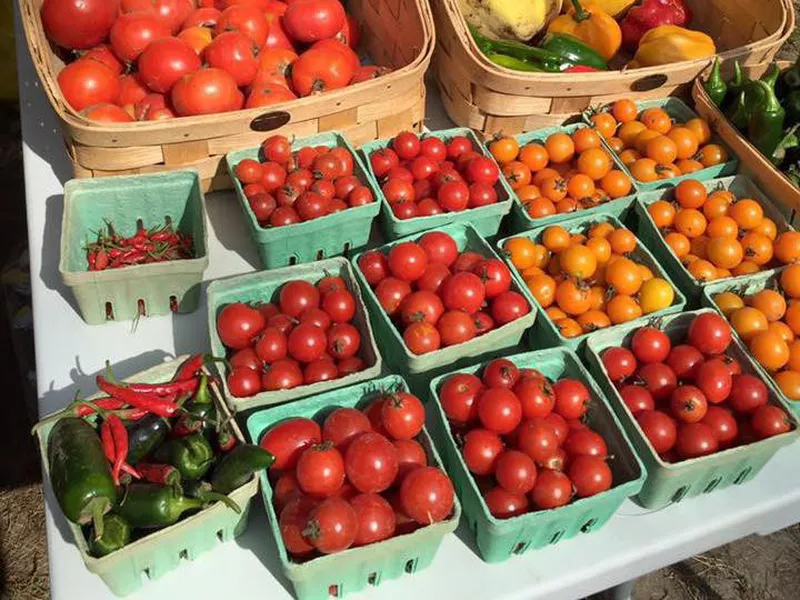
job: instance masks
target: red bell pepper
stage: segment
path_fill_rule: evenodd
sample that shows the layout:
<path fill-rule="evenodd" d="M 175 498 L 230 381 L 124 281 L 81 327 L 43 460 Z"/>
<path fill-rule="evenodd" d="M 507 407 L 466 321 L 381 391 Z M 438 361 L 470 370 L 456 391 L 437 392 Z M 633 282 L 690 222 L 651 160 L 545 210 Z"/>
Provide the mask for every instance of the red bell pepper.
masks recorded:
<path fill-rule="evenodd" d="M 622 35 L 622 46 L 631 53 L 636 53 L 641 37 L 649 30 L 662 25 L 673 25 L 685 27 L 691 22 L 692 12 L 685 0 L 643 0 L 641 3 L 631 8 L 620 24 Z"/>

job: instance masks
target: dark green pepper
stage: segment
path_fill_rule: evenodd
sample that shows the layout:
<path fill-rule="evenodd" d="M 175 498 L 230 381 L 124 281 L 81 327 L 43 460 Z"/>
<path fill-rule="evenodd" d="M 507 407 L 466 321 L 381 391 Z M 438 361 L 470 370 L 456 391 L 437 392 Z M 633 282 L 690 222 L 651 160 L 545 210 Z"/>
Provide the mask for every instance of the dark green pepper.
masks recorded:
<path fill-rule="evenodd" d="M 90 424 L 81 418 L 67 417 L 58 420 L 50 432 L 48 440 L 48 461 L 52 488 L 59 505 L 67 519 L 74 523 L 81 524 L 93 523 L 95 535 L 99 539 L 103 534 L 103 517 L 117 502 L 117 490 L 114 484 L 109 463 L 106 457 L 98 434 Z"/>
<path fill-rule="evenodd" d="M 758 81 L 748 81 L 744 87 L 745 93 L 745 107 L 749 121 L 750 115 L 754 112 L 756 108 L 763 105 L 766 100 L 766 93 L 762 86 L 756 85 Z M 774 93 L 775 85 L 780 74 L 780 70 L 777 64 L 773 63 L 769 70 L 764 74 L 760 80 L 768 85 L 770 90 Z"/>
<path fill-rule="evenodd" d="M 129 543 L 131 535 L 131 529 L 129 523 L 120 515 L 113 513 L 109 513 L 104 516 L 103 520 L 104 524 L 102 537 L 98 538 L 95 535 L 89 544 L 90 554 L 97 558 L 107 555 L 123 547 Z"/>
<path fill-rule="evenodd" d="M 799 56 L 794 64 L 783 72 L 781 79 L 782 86 L 787 94 L 796 90 L 800 90 L 800 58 Z"/>
<path fill-rule="evenodd" d="M 721 76 L 720 63 L 718 58 L 716 58 L 709 76 L 703 85 L 704 88 L 712 102 L 717 106 L 721 107 L 725 99 L 727 91 L 727 85 Z"/>
<path fill-rule="evenodd" d="M 129 444 L 128 453 L 126 462 L 133 465 L 145 458 L 154 450 L 165 441 L 170 430 L 170 425 L 168 421 L 162 417 L 150 414 L 146 416 L 139 421 L 134 423 L 128 430 Z"/>
<path fill-rule="evenodd" d="M 196 433 L 188 436 L 167 441 L 154 452 L 154 458 L 159 462 L 170 464 L 177 468 L 183 479 L 188 480 L 197 479 L 203 476 L 209 469 L 215 457 L 213 450 L 202 433 Z"/>
<path fill-rule="evenodd" d="M 744 82 L 744 76 L 740 65 L 738 61 L 734 61 L 733 71 L 733 75 L 727 83 L 727 90 L 725 99 L 722 108 L 723 112 L 727 112 L 732 105 L 736 102 L 739 93 L 742 89 Z"/>
<path fill-rule="evenodd" d="M 746 92 L 742 89 L 740 89 L 734 102 L 726 109 L 725 114 L 728 119 L 735 127 L 741 131 L 745 131 L 749 122 L 745 101 Z"/>
<path fill-rule="evenodd" d="M 764 81 L 755 82 L 764 98 L 764 103 L 758 106 L 751 115 L 747 132 L 747 136 L 751 143 L 766 157 L 772 157 L 783 135 L 785 118 L 785 111 L 779 102 L 772 87 Z"/>
<path fill-rule="evenodd" d="M 212 486 L 207 482 L 199 480 L 193 480 L 185 483 L 183 487 L 184 494 L 190 498 L 195 498 L 203 501 L 208 504 L 216 502 L 222 502 L 238 514 L 241 514 L 241 509 L 238 504 L 226 495 L 222 493 L 213 491 Z"/>
<path fill-rule="evenodd" d="M 604 58 L 592 48 L 584 43 L 576 37 L 559 33 L 548 33 L 543 38 L 539 44 L 539 48 L 547 51 L 574 65 L 580 65 L 589 66 L 599 70 L 608 70 L 608 65 Z"/>
<path fill-rule="evenodd" d="M 542 72 L 545 70 L 539 66 L 535 65 L 514 57 L 492 52 L 490 52 L 485 54 L 490 61 L 499 66 L 513 70 L 528 72 Z"/>
<path fill-rule="evenodd" d="M 245 484 L 255 472 L 268 468 L 274 463 L 275 457 L 269 452 L 255 445 L 241 444 L 223 456 L 213 471 L 210 481 L 213 489 L 218 492 L 228 494 Z"/>
<path fill-rule="evenodd" d="M 800 123 L 800 90 L 795 90 L 787 95 L 784 99 L 782 103 L 785 109 L 788 122 L 793 124 L 796 123 Z"/>
<path fill-rule="evenodd" d="M 781 139 L 772 155 L 771 160 L 776 166 L 780 166 L 785 160 L 788 154 L 792 151 L 800 147 L 800 140 L 797 135 L 797 131 L 800 124 L 795 124 L 786 131 Z"/>
<path fill-rule="evenodd" d="M 185 498 L 178 489 L 173 486 L 160 486 L 155 484 L 141 483 L 134 483 L 129 486 L 123 499 L 117 510 L 119 514 L 127 520 L 132 528 L 159 528 L 171 525 L 178 521 L 184 512 L 203 508 L 204 502 L 200 499 Z"/>
<path fill-rule="evenodd" d="M 218 415 L 216 407 L 214 403 L 208 388 L 208 376 L 204 373 L 201 378 L 198 388 L 192 400 L 186 407 L 186 418 L 190 420 L 194 419 L 202 421 L 202 429 L 208 439 L 212 439 Z"/>

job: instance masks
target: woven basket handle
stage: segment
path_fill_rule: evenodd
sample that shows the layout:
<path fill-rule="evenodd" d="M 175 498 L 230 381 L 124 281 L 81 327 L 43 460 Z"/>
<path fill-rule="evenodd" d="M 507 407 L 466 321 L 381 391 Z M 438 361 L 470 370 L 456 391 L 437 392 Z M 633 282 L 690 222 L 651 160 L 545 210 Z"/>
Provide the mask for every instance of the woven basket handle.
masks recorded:
<path fill-rule="evenodd" d="M 661 87 L 668 82 L 668 76 L 662 73 L 660 74 L 654 74 L 642 77 L 633 81 L 630 86 L 630 89 L 635 92 L 647 92 Z"/>
<path fill-rule="evenodd" d="M 286 111 L 272 111 L 274 112 L 265 113 L 254 118 L 250 123 L 250 127 L 253 131 L 264 132 L 269 132 L 284 126 L 291 120 L 291 114 Z"/>

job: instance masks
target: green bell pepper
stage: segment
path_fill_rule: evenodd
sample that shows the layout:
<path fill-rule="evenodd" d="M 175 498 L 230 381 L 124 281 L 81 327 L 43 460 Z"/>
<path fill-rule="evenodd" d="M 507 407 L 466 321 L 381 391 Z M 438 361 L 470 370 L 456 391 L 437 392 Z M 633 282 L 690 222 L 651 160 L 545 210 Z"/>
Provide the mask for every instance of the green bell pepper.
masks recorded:
<path fill-rule="evenodd" d="M 168 441 L 158 448 L 154 454 L 155 461 L 170 464 L 178 469 L 183 479 L 188 480 L 197 479 L 203 476 L 209 469 L 215 457 L 212 447 L 202 433 L 194 433 L 194 434 Z"/>

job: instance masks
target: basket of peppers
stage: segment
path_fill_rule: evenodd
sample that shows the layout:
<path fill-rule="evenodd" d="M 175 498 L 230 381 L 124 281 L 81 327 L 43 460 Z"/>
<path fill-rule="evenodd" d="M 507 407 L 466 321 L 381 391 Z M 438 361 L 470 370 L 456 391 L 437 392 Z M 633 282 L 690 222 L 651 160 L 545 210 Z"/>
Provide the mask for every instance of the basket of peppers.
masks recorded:
<path fill-rule="evenodd" d="M 258 488 L 258 472 L 270 466 L 275 459 L 268 451 L 246 443 L 241 431 L 226 407 L 218 387 L 205 368 L 208 356 L 196 355 L 157 365 L 123 382 L 118 382 L 109 368 L 96 378 L 100 393 L 85 399 L 77 399 L 61 411 L 45 418 L 35 426 L 45 471 L 60 509 L 68 521 L 87 569 L 100 576 L 113 593 L 120 596 L 133 592 L 142 586 L 142 571 L 154 579 L 179 566 L 182 558 L 192 559 L 220 542 L 236 538 L 246 527 L 250 503 Z"/>

